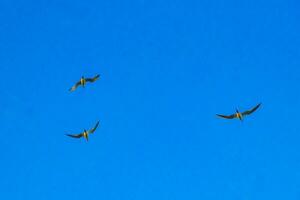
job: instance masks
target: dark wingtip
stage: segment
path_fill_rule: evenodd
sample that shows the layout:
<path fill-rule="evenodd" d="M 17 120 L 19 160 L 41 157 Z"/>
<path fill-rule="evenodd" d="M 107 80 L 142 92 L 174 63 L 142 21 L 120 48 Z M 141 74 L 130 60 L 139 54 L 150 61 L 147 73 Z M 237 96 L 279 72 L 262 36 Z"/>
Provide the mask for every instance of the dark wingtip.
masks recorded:
<path fill-rule="evenodd" d="M 100 122 L 101 121 L 97 121 L 96 125 L 94 126 L 97 128 L 99 126 Z"/>
<path fill-rule="evenodd" d="M 98 126 L 100 122 L 100 120 L 98 120 L 95 125 L 96 126 Z"/>
<path fill-rule="evenodd" d="M 259 108 L 260 107 L 262 103 L 258 103 L 256 106 L 256 108 Z"/>

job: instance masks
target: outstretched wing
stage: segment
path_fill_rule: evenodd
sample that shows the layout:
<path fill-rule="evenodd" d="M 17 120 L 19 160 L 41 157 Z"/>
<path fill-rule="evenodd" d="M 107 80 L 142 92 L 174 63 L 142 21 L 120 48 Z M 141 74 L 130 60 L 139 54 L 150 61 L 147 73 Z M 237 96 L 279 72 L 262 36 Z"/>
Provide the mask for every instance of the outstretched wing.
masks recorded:
<path fill-rule="evenodd" d="M 255 111 L 260 107 L 261 103 L 260 103 L 254 107 L 250 110 L 248 110 L 242 113 L 242 115 L 249 115 Z"/>
<path fill-rule="evenodd" d="M 80 138 L 84 135 L 81 133 L 79 134 L 66 134 L 67 136 L 75 138 Z"/>
<path fill-rule="evenodd" d="M 99 79 L 100 75 L 99 74 L 94 77 L 92 78 L 86 78 L 86 81 L 89 82 L 94 82 Z"/>
<path fill-rule="evenodd" d="M 236 118 L 236 115 L 235 114 L 229 115 L 225 115 L 217 114 L 217 116 L 227 119 L 232 119 Z"/>
<path fill-rule="evenodd" d="M 78 86 L 81 85 L 81 81 L 78 81 L 76 84 L 69 89 L 71 92 L 77 89 Z"/>
<path fill-rule="evenodd" d="M 99 124 L 99 120 L 94 127 L 94 128 L 91 129 L 87 132 L 89 133 L 93 133 L 97 128 Z"/>

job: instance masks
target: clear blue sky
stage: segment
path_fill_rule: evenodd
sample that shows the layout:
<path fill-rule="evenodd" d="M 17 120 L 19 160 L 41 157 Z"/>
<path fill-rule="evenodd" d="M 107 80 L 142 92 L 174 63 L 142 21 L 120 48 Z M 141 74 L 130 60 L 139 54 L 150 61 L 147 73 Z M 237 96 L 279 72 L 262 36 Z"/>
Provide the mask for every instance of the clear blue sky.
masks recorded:
<path fill-rule="evenodd" d="M 135 0 L 130 1 L 112 0 L 107 1 L 85 0 L 23 1 L 1 0 L 0 5 L 0 113 L 1 125 L 0 156 L 1 161 L 0 199 L 45 200 L 57 199 L 122 200 L 197 200 L 201 199 L 222 200 L 265 200 L 300 199 L 300 125 L 299 121 L 300 103 L 300 52 L 299 1 L 293 0 L 242 1 L 236 0 L 223 1 Z M 249 108 L 262 101 L 262 107 L 242 123 L 237 120 L 230 121 L 217 118 L 215 113 L 230 114 L 237 108 L 243 110 Z M 82 75 L 92 76 L 99 72 L 103 79 L 71 94 L 68 90 Z M 93 126 L 98 119 L 102 125 L 90 138 L 89 142 L 65 137 L 65 133 L 78 133 Z"/>

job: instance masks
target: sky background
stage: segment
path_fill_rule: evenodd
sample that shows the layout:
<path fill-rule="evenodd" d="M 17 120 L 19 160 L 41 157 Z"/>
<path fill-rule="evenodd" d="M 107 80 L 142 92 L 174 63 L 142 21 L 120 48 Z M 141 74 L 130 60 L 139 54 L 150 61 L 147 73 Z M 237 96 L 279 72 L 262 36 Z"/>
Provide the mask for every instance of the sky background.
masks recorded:
<path fill-rule="evenodd" d="M 188 199 L 235 200 L 300 199 L 300 125 L 299 121 L 300 103 L 300 25 L 300 2 L 295 0 L 250 0 L 246 1 L 232 0 L 227 1 L 215 0 L 194 1 L 190 0 L 133 0 L 129 1 L 113 0 L 72 0 L 34 1 L 0 0 L 0 118 L 1 122 L 0 159 L 0 198 L 18 200 L 78 199 L 133 200 L 177 200 Z M 242 122 L 217 118 L 215 114 L 231 114 L 237 108 L 243 111 L 250 108 L 262 101 L 262 107 Z M 89 77 L 99 73 L 103 79 L 71 93 L 67 90 L 83 75 Z M 99 119 L 101 124 L 88 142 L 67 137 L 65 133 L 78 133 L 93 126 Z"/>

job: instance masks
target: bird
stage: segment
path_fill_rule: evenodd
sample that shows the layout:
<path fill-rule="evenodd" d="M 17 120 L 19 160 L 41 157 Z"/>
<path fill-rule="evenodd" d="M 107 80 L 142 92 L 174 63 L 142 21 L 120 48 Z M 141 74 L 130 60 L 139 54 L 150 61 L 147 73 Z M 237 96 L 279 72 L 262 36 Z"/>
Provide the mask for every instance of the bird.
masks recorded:
<path fill-rule="evenodd" d="M 81 133 L 77 134 L 66 134 L 67 136 L 75 138 L 79 138 L 84 137 L 86 140 L 87 142 L 89 138 L 89 134 L 90 134 L 94 133 L 97 128 L 99 124 L 99 120 L 94 127 L 92 129 L 88 130 L 84 129 L 85 130 Z"/>
<path fill-rule="evenodd" d="M 237 118 L 241 120 L 242 122 L 244 117 L 244 116 L 249 115 L 253 113 L 255 111 L 260 107 L 261 103 L 258 104 L 254 107 L 249 110 L 243 112 L 239 112 L 237 108 L 236 111 L 237 112 L 231 115 L 225 115 L 217 114 L 217 116 L 227 119 L 232 119 Z"/>
<path fill-rule="evenodd" d="M 94 82 L 100 78 L 100 75 L 99 74 L 94 77 L 92 78 L 85 78 L 83 75 L 78 82 L 68 90 L 71 91 L 71 92 L 77 89 L 78 86 L 83 85 L 81 86 L 85 87 L 86 83 L 89 82 L 93 83 Z"/>

